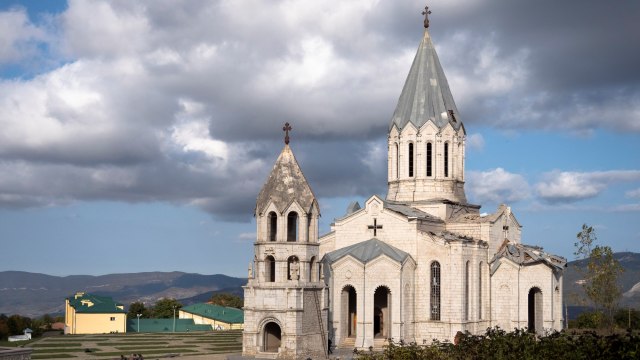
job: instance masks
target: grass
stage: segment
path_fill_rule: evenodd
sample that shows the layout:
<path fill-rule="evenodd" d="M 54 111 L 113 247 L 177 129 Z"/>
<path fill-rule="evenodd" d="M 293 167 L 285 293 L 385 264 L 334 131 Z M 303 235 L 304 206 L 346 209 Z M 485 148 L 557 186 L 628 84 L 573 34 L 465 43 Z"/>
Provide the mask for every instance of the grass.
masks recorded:
<path fill-rule="evenodd" d="M 140 353 L 147 357 L 157 357 L 170 354 L 195 355 L 234 353 L 242 352 L 242 333 L 239 329 L 232 331 L 224 331 L 189 333 L 146 333 L 83 335 L 61 335 L 37 339 L 34 343 L 26 346 L 33 348 L 32 359 L 94 358 L 95 359 L 117 358 L 121 355 L 129 355 L 133 353 Z M 85 352 L 85 349 L 91 349 L 91 352 Z M 16 347 L 16 342 L 11 344 Z"/>

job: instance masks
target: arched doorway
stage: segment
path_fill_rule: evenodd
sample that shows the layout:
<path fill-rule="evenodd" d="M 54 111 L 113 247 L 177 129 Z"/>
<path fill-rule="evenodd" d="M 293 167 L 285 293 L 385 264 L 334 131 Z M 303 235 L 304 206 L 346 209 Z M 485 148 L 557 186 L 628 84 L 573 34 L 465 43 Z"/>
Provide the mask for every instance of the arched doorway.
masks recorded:
<path fill-rule="evenodd" d="M 341 295 L 341 306 L 343 329 L 343 337 L 355 337 L 357 334 L 357 295 L 355 290 L 352 286 L 348 285 L 343 288 Z"/>
<path fill-rule="evenodd" d="M 391 322 L 390 315 L 390 292 L 388 288 L 382 285 L 381 287 L 377 288 L 374 294 L 374 312 L 373 316 L 374 328 L 374 337 L 381 338 L 390 338 L 390 326 Z"/>
<path fill-rule="evenodd" d="M 281 330 L 279 325 L 274 322 L 270 322 L 265 325 L 264 329 L 263 338 L 263 352 L 272 352 L 277 353 L 281 344 Z"/>
<path fill-rule="evenodd" d="M 543 300 L 541 291 L 538 287 L 534 287 L 530 289 L 528 296 L 528 331 L 533 332 L 540 333 L 543 329 Z"/>

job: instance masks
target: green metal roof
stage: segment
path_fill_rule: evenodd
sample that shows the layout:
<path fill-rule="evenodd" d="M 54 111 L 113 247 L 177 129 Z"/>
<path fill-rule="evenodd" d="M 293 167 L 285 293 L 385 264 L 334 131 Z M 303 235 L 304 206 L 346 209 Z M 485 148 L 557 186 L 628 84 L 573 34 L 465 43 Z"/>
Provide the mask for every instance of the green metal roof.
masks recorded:
<path fill-rule="evenodd" d="M 70 306 L 74 308 L 77 313 L 127 313 L 123 308 L 121 309 L 117 306 L 123 307 L 122 304 L 116 302 L 110 297 L 89 294 L 87 293 L 79 293 L 68 298 Z"/>
<path fill-rule="evenodd" d="M 205 303 L 200 303 L 187 306 L 180 309 L 182 311 L 219 321 L 231 324 L 237 324 L 244 323 L 244 314 L 243 310 L 235 308 L 216 305 Z"/>
<path fill-rule="evenodd" d="M 139 332 L 149 333 L 172 332 L 174 331 L 174 318 L 154 318 L 152 319 L 139 319 Z M 175 319 L 175 332 L 202 331 L 211 331 L 213 330 L 211 325 L 199 324 L 195 324 L 193 319 Z M 138 332 L 138 318 L 127 319 L 127 332 Z"/>

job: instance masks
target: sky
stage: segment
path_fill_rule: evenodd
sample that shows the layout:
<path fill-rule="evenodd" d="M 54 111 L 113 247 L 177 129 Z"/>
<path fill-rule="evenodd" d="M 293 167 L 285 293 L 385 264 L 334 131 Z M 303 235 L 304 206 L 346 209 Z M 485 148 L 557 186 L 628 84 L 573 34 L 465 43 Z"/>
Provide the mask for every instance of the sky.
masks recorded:
<path fill-rule="evenodd" d="M 349 202 L 387 193 L 386 137 L 390 120 L 422 35 L 424 2 L 415 0 L 291 1 L 116 1 L 4 1 L 0 5 L 0 268 L 57 275 L 176 271 L 245 276 L 255 240 L 254 208 L 256 197 L 283 146 L 282 124 L 292 123 L 291 146 L 318 200 L 321 208 L 321 233 L 326 233 L 332 220 L 343 215 Z M 584 222 L 597 228 L 598 242 L 619 251 L 640 252 L 640 30 L 640 1 L 432 0 L 430 32 L 467 132 L 466 193 L 470 202 L 482 205 L 481 212 L 492 213 L 500 203 L 508 204 L 523 227 L 522 242 L 542 246 L 547 251 L 573 260 L 575 236 Z"/>

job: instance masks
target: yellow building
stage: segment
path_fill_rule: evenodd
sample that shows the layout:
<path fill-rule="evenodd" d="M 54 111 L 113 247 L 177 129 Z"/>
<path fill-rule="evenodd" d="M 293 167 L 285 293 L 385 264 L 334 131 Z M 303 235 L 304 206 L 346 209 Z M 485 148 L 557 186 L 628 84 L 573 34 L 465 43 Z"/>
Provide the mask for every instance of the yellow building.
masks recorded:
<path fill-rule="evenodd" d="M 126 313 L 123 305 L 115 302 L 109 297 L 93 295 L 82 292 L 77 292 L 76 294 L 66 299 L 65 314 L 65 334 L 91 334 L 114 333 L 126 333 Z"/>
<path fill-rule="evenodd" d="M 195 304 L 184 307 L 179 310 L 179 319 L 193 319 L 195 324 L 205 324 L 210 325 L 215 330 L 226 330 L 243 329 L 244 317 L 243 310 L 231 307 L 227 307 L 204 303 Z"/>

